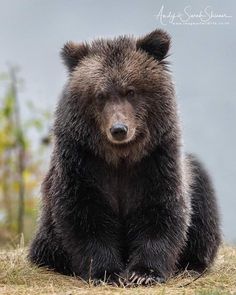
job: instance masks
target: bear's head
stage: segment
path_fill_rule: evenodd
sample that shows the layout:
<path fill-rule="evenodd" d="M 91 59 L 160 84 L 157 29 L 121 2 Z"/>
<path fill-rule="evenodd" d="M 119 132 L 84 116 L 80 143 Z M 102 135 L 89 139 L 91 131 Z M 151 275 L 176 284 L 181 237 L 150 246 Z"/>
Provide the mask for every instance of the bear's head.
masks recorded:
<path fill-rule="evenodd" d="M 55 132 L 56 136 L 64 136 L 104 158 L 108 162 L 116 164 L 122 159 L 128 162 L 135 162 L 141 159 L 159 144 L 167 133 L 172 131 L 176 123 L 176 110 L 174 89 L 165 59 L 170 46 L 170 36 L 162 30 L 156 30 L 145 36 L 137 39 L 133 37 L 123 36 L 113 39 L 99 39 L 89 43 L 78 43 L 68 42 L 63 48 L 61 53 L 63 60 L 69 71 L 69 78 L 65 88 L 56 113 Z"/>

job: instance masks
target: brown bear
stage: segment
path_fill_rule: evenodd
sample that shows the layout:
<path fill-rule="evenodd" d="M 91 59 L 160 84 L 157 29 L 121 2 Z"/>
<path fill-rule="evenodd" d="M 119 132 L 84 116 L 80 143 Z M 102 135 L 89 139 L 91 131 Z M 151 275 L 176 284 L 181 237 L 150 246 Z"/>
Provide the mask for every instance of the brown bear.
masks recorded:
<path fill-rule="evenodd" d="M 156 30 L 143 37 L 137 38 L 126 36 L 110 39 L 99 39 L 89 43 L 78 44 L 70 42 L 65 45 L 62 51 L 62 57 L 69 71 L 69 76 L 55 114 L 54 133 L 54 147 L 50 167 L 42 186 L 42 210 L 38 230 L 30 248 L 29 256 L 30 261 L 40 266 L 46 266 L 64 274 L 75 275 L 85 280 L 104 281 L 114 283 L 120 279 L 124 284 L 145 285 L 163 282 L 178 271 L 187 268 L 201 273 L 211 265 L 216 255 L 220 242 L 219 217 L 214 190 L 206 170 L 194 156 L 184 154 L 181 141 L 181 134 L 174 87 L 166 58 L 170 45 L 170 36 L 162 30 Z"/>

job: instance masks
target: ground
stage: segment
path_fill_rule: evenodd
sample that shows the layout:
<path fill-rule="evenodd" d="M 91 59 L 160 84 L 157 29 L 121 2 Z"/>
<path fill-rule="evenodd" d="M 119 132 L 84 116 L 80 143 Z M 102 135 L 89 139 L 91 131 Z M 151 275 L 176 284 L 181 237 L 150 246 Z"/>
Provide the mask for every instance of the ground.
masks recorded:
<path fill-rule="evenodd" d="M 147 295 L 165 295 L 163 294 L 177 295 L 181 294 L 186 295 L 190 294 L 201 295 L 209 295 L 236 294 L 236 248 L 227 246 L 221 248 L 216 262 L 212 269 L 200 277 L 192 276 L 187 272 L 180 276 L 170 280 L 165 284 L 152 287 L 127 288 L 121 287 L 112 287 L 105 284 L 99 287 L 94 287 L 93 284 L 87 284 L 76 278 L 63 276 L 44 269 L 40 269 L 30 266 L 26 260 L 26 255 L 27 249 L 19 246 L 14 250 L 0 250 L 0 295 L 17 294 L 21 295 L 25 294 L 36 295 L 46 294 L 71 295 L 78 294 L 82 295 L 86 294 L 97 295 L 124 295 L 128 294 Z"/>

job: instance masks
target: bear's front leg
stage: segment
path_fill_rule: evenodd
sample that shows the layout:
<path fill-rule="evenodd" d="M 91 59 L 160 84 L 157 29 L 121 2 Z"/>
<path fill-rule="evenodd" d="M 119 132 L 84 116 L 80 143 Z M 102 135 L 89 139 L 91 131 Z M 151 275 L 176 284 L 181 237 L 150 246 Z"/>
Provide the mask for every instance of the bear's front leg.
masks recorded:
<path fill-rule="evenodd" d="M 175 149 L 168 145 L 162 149 L 158 149 L 150 158 L 145 160 L 139 176 L 142 182 L 137 183 L 142 194 L 141 200 L 135 209 L 129 213 L 126 220 L 127 240 L 129 251 L 129 256 L 126 270 L 124 274 L 125 284 L 148 285 L 157 283 L 161 283 L 167 280 L 175 270 L 179 256 L 185 245 L 190 218 L 190 204 L 183 179 L 181 165 L 178 155 Z"/>
<path fill-rule="evenodd" d="M 56 231 L 60 236 L 62 241 L 63 247 L 68 254 L 70 261 L 72 273 L 87 281 L 91 280 L 95 282 L 104 281 L 111 283 L 117 282 L 119 273 L 123 270 L 123 264 L 121 256 L 120 238 L 119 236 L 120 228 L 119 221 L 117 217 L 106 202 L 101 192 L 91 184 L 87 184 L 80 180 L 79 183 L 70 186 L 63 184 L 58 185 L 57 196 L 53 196 L 54 203 L 53 207 L 54 213 L 53 217 Z"/>
<path fill-rule="evenodd" d="M 129 254 L 128 266 L 123 276 L 126 285 L 149 285 L 166 281 L 174 271 L 179 255 L 185 243 L 186 233 L 186 224 L 181 203 L 180 205 L 177 200 L 174 204 L 168 203 L 139 208 L 128 218 L 128 232 Z"/>

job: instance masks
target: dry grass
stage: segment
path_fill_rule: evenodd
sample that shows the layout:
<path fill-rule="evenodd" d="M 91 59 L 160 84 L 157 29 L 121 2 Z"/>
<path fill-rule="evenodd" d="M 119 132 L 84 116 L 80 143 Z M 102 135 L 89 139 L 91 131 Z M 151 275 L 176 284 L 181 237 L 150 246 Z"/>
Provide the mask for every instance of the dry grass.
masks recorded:
<path fill-rule="evenodd" d="M 110 294 L 114 295 L 133 294 L 142 295 L 156 294 L 154 295 L 165 294 L 186 294 L 207 295 L 212 294 L 216 295 L 225 294 L 236 294 L 236 248 L 223 246 L 220 251 L 216 262 L 212 270 L 197 279 L 186 273 L 176 278 L 170 280 L 165 284 L 153 287 L 125 288 L 112 287 L 104 284 L 104 285 L 97 287 L 87 284 L 76 278 L 63 276 L 46 270 L 30 266 L 26 260 L 26 249 L 20 247 L 15 250 L 10 251 L 4 250 L 0 251 L 0 294 L 8 295 L 17 294 L 23 295 L 24 294 L 58 294 L 69 295 L 78 294 L 82 295 L 87 294 L 106 295 Z"/>

